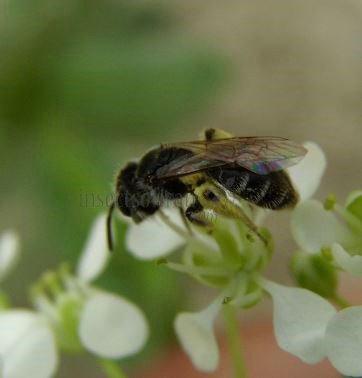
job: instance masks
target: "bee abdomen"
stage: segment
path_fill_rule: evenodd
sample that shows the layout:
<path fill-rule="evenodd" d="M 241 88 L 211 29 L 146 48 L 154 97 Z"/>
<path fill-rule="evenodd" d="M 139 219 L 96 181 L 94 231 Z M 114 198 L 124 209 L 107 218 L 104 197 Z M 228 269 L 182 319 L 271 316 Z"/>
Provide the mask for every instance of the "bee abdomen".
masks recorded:
<path fill-rule="evenodd" d="M 228 190 L 233 193 L 241 197 L 241 198 L 258 206 L 275 210 L 294 206 L 297 202 L 298 196 L 293 187 L 287 174 L 283 171 L 272 172 L 267 175 L 259 175 L 244 168 L 240 167 L 230 168 L 220 167 L 209 171 L 210 176 Z"/>

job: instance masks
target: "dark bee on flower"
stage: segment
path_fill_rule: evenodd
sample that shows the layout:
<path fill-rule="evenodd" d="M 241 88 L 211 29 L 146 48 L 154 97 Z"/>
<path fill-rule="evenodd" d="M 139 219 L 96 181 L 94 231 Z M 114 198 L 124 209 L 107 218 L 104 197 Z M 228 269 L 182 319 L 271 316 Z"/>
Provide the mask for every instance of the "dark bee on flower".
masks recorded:
<path fill-rule="evenodd" d="M 298 200 L 298 195 L 284 169 L 298 163 L 307 152 L 303 146 L 290 140 L 279 137 L 235 137 L 221 130 L 209 129 L 204 132 L 204 140 L 165 144 L 148 151 L 138 162 L 130 162 L 119 172 L 116 183 L 116 199 L 110 208 L 107 225 L 109 246 L 112 250 L 111 225 L 111 217 L 115 207 L 138 223 L 159 211 L 169 202 L 178 204 L 186 220 L 200 226 L 213 227 L 205 216 L 205 209 L 212 210 L 217 214 L 232 218 L 242 219 L 256 232 L 256 228 L 237 204 L 230 200 L 230 195 L 260 207 L 275 210 L 294 207 Z M 189 195 L 194 199 L 187 207 L 180 206 L 180 200 Z"/>

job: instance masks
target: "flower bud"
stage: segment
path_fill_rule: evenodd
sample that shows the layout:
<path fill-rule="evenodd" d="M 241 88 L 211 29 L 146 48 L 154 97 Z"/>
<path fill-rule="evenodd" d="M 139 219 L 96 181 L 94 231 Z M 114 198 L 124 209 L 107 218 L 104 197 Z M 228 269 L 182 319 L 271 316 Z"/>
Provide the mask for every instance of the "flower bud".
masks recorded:
<path fill-rule="evenodd" d="M 338 281 L 336 270 L 330 263 L 329 261 L 319 254 L 311 254 L 303 252 L 299 252 L 293 256 L 291 263 L 291 271 L 295 280 L 299 286 L 312 291 L 326 298 L 331 298 L 335 297 Z"/>
<path fill-rule="evenodd" d="M 358 190 L 351 193 L 347 199 L 346 204 L 346 208 L 347 210 L 361 221 L 362 221 L 362 190 Z"/>

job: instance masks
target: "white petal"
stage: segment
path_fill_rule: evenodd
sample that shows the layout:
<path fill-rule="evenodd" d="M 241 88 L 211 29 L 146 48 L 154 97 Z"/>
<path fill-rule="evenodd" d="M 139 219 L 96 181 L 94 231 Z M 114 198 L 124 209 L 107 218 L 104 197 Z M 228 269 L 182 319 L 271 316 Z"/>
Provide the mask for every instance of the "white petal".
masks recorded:
<path fill-rule="evenodd" d="M 200 370 L 206 372 L 212 372 L 217 368 L 219 361 L 219 351 L 216 338 L 214 332 L 214 320 L 220 310 L 221 304 L 220 298 L 219 298 L 201 312 L 195 313 L 182 313 L 178 314 L 175 320 L 175 330 L 183 348 L 190 358 L 195 367 Z"/>
<path fill-rule="evenodd" d="M 106 215 L 102 214 L 97 217 L 92 226 L 91 230 L 77 266 L 77 275 L 82 281 L 89 282 L 95 279 L 104 269 L 107 263 L 109 256 L 106 228 Z"/>
<path fill-rule="evenodd" d="M 17 234 L 10 230 L 3 232 L 0 236 L 0 281 L 9 273 L 16 263 L 19 256 L 19 240 Z"/>
<path fill-rule="evenodd" d="M 295 188 L 298 192 L 302 201 L 313 196 L 319 186 L 321 180 L 326 168 L 326 158 L 322 149 L 315 142 L 307 142 L 303 145 L 309 150 L 303 160 L 298 164 L 287 169 L 293 184 Z"/>
<path fill-rule="evenodd" d="M 356 276 L 362 276 L 362 256 L 358 255 L 353 256 L 346 252 L 344 248 L 338 243 L 334 243 L 331 248 L 333 257 L 335 261 L 343 270 Z"/>
<path fill-rule="evenodd" d="M 128 248 L 137 258 L 144 259 L 153 259 L 165 256 L 183 245 L 185 241 L 182 237 L 164 223 L 158 215 L 156 215 L 143 221 L 139 224 L 132 223 L 127 230 L 126 239 L 126 244 Z M 172 212 L 165 212 L 171 221 L 183 229 L 184 229 L 182 222 L 179 215 Z"/>
<path fill-rule="evenodd" d="M 321 360 L 325 357 L 325 353 L 323 341 L 325 330 L 328 322 L 336 312 L 333 306 L 321 297 L 310 291 L 300 288 L 290 288 L 268 281 L 266 282 L 264 289 L 269 292 L 273 299 L 274 311 L 273 318 L 275 335 L 279 346 L 284 350 L 295 355 L 307 363 L 315 363 Z"/>
<path fill-rule="evenodd" d="M 30 377 L 45 378 L 50 377 L 54 374 L 57 364 L 57 356 L 54 337 L 47 323 L 39 316 L 29 311 L 20 310 L 8 311 L 0 313 L 0 357 L 2 361 L 3 374 L 0 376 L 3 378 L 19 378 Z"/>
<path fill-rule="evenodd" d="M 339 312 L 331 319 L 327 326 L 325 342 L 327 354 L 331 362 L 335 368 L 345 375 L 350 376 L 362 376 L 362 370 L 362 305 L 345 309 Z"/>
<path fill-rule="evenodd" d="M 98 355 L 107 358 L 119 358 L 134 354 L 140 350 L 144 345 L 148 336 L 148 327 L 144 316 L 140 309 L 126 299 L 116 295 L 100 291 L 96 291 L 85 304 L 81 315 L 79 333 L 80 339 L 85 348 Z"/>
<path fill-rule="evenodd" d="M 337 218 L 332 211 L 327 211 L 320 202 L 313 200 L 307 200 L 299 205 L 292 213 L 291 226 L 293 235 L 296 241 L 303 251 L 314 253 L 320 251 L 321 247 L 329 246 L 334 242 L 346 243 L 349 239 L 349 234 L 348 230 Z"/>

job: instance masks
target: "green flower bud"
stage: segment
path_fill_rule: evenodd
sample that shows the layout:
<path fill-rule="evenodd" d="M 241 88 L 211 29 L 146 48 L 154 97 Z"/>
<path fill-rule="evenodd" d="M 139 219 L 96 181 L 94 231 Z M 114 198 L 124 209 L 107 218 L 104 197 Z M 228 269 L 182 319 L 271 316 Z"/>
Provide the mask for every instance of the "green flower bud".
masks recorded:
<path fill-rule="evenodd" d="M 251 282 L 248 287 L 247 291 L 241 301 L 240 306 L 243 309 L 247 309 L 255 306 L 260 302 L 263 297 L 263 291 L 261 287 L 257 284 L 255 282 Z"/>
<path fill-rule="evenodd" d="M 293 277 L 299 286 L 312 291 L 326 298 L 335 298 L 338 281 L 338 278 L 336 270 L 325 257 L 319 254 L 311 254 L 303 252 L 299 252 L 294 255 L 291 261 L 291 269 Z"/>
<path fill-rule="evenodd" d="M 333 209 L 337 202 L 335 195 L 331 194 L 330 195 L 329 194 L 325 200 L 324 205 L 325 210 L 333 210 Z"/>
<path fill-rule="evenodd" d="M 356 217 L 361 221 L 362 221 L 362 191 L 360 190 L 358 191 L 353 191 L 348 197 L 346 203 L 346 210 L 352 214 Z"/>
<path fill-rule="evenodd" d="M 243 257 L 240 252 L 241 247 L 240 240 L 238 241 L 235 227 L 232 226 L 231 222 L 227 223 L 226 221 L 222 222 L 219 221 L 218 226 L 213 231 L 212 235 L 219 247 L 222 255 L 225 262 L 234 265 L 240 265 Z"/>

